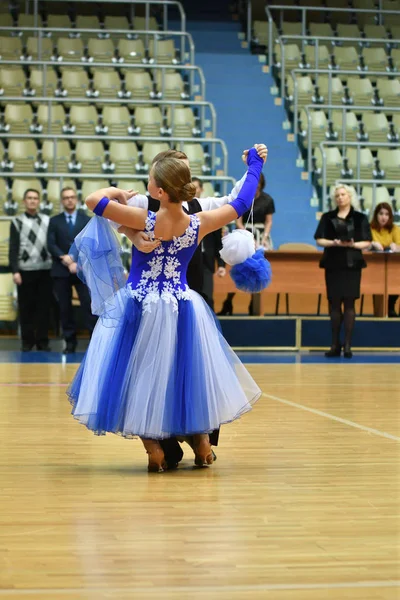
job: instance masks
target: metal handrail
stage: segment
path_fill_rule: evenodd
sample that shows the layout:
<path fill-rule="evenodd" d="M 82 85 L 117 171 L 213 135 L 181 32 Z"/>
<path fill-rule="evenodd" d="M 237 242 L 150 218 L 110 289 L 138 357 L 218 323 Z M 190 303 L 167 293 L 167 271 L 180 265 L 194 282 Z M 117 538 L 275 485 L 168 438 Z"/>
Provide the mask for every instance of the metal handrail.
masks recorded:
<path fill-rule="evenodd" d="M 182 151 L 185 143 L 211 144 L 211 157 L 212 163 L 215 167 L 216 151 L 216 146 L 221 146 L 223 164 L 222 169 L 225 174 L 227 172 L 228 158 L 227 148 L 224 140 L 217 138 L 209 138 L 189 137 L 185 138 L 173 136 L 168 137 L 158 136 L 127 136 L 97 135 L 95 137 L 91 135 L 78 135 L 66 134 L 62 135 L 50 134 L 13 134 L 12 139 L 55 140 L 54 149 L 54 161 L 56 161 L 57 154 L 56 153 L 58 140 L 70 140 L 77 141 L 81 140 L 92 141 L 123 141 L 150 142 L 165 142 L 163 143 L 176 142 Z M 6 175 L 3 174 L 8 172 L 1 172 L 0 176 L 12 177 L 15 176 L 14 172 L 10 172 Z M 10 137 L 8 133 L 0 133 L 0 139 L 6 139 Z"/>
<path fill-rule="evenodd" d="M 162 36 L 176 36 L 181 38 L 181 57 L 183 61 L 185 57 L 185 40 L 188 40 L 189 50 L 189 59 L 191 64 L 194 64 L 195 58 L 194 54 L 195 50 L 193 39 L 190 33 L 185 31 L 135 30 L 117 29 L 65 28 L 33 27 L 8 27 L 0 26 L 0 33 L 9 31 L 14 32 L 14 31 L 23 32 L 25 31 L 35 33 L 39 40 L 38 47 L 39 58 L 41 55 L 41 41 L 45 36 L 40 34 L 54 32 L 73 34 L 82 33 L 89 33 L 96 34 L 98 38 L 100 34 L 121 34 L 126 35 L 130 32 L 135 35 L 146 35 L 146 47 L 148 36 L 154 37 L 155 51 L 157 54 L 157 47 L 158 39 Z"/>
<path fill-rule="evenodd" d="M 319 110 L 328 111 L 330 115 L 333 110 L 340 110 L 344 113 L 342 121 L 342 139 L 346 142 L 346 114 L 351 111 L 360 112 L 387 112 L 391 113 L 396 112 L 400 112 L 400 108 L 378 106 L 338 105 L 331 104 L 321 105 L 310 104 L 302 107 L 306 111 L 308 127 L 307 134 L 307 141 L 308 149 L 307 147 L 308 159 L 308 172 L 311 176 L 312 168 L 312 136 L 311 111 L 315 111 Z M 340 145 L 341 141 L 337 141 L 337 145 Z"/>
<path fill-rule="evenodd" d="M 192 65 L 171 65 L 157 64 L 151 65 L 122 63 L 117 65 L 111 62 L 97 62 L 93 63 L 72 61 L 64 61 L 60 62 L 54 61 L 15 60 L 8 60 L 6 61 L 0 61 L 0 66 L 5 66 L 9 65 L 16 66 L 37 66 L 43 68 L 43 89 L 46 90 L 46 77 L 47 67 L 73 67 L 82 66 L 82 68 L 94 66 L 97 67 L 104 67 L 108 68 L 113 67 L 117 70 L 121 69 L 136 70 L 143 71 L 143 68 L 161 70 L 163 73 L 165 70 L 178 71 L 190 71 L 189 91 L 191 95 L 193 93 L 194 81 L 194 76 L 196 72 L 200 80 L 200 94 L 204 99 L 205 95 L 205 79 L 203 71 L 200 67 Z"/>
<path fill-rule="evenodd" d="M 215 108 L 213 104 L 205 101 L 179 100 L 151 100 L 129 99 L 107 99 L 101 99 L 101 104 L 123 106 L 127 105 L 142 106 L 172 106 L 172 111 L 171 120 L 173 123 L 174 117 L 174 107 L 180 106 L 200 107 L 200 128 L 203 132 L 207 126 L 205 124 L 206 116 L 205 112 L 208 107 L 211 114 L 211 134 L 215 139 L 216 135 L 217 118 Z M 53 104 L 63 104 L 64 102 L 70 104 L 93 104 L 93 99 L 87 98 L 72 98 L 42 97 L 37 96 L 29 97 L 0 96 L 0 102 L 11 103 L 19 102 L 24 103 L 33 103 L 48 104 L 49 109 L 48 116 L 48 133 L 51 133 L 51 108 Z M 14 137 L 11 131 L 8 137 Z"/>
<path fill-rule="evenodd" d="M 325 13 L 338 12 L 347 13 L 378 14 L 380 24 L 382 21 L 382 16 L 399 13 L 395 10 L 369 9 L 337 8 L 321 7 L 305 7 L 299 6 L 275 5 L 267 5 L 265 9 L 268 22 L 268 65 L 271 69 L 272 67 L 273 42 L 272 38 L 274 21 L 270 10 L 281 10 L 280 18 L 280 22 L 282 25 L 282 11 L 287 10 L 292 11 L 294 10 L 301 11 L 302 17 L 302 32 L 306 34 L 307 12 L 321 12 Z M 378 0 L 381 7 L 382 5 L 382 0 Z"/>
<path fill-rule="evenodd" d="M 354 179 L 360 179 L 360 155 L 361 147 L 384 148 L 388 149 L 399 146 L 399 144 L 393 144 L 378 142 L 342 142 L 339 144 L 343 147 L 357 147 L 357 177 Z M 319 144 L 322 157 L 322 174 L 323 196 L 323 206 L 326 207 L 327 203 L 327 184 L 326 161 L 326 157 L 325 146 L 337 146 L 337 142 L 328 141 L 324 141 Z M 353 179 L 346 179 L 347 183 Z M 400 184 L 400 179 L 396 182 Z M 383 180 L 376 180 L 379 182 Z"/>
<path fill-rule="evenodd" d="M 296 68 L 291 71 L 290 76 L 292 77 L 294 90 L 294 133 L 296 137 L 298 133 L 298 124 L 297 120 L 298 108 L 298 85 L 296 75 L 297 73 L 306 74 L 315 74 L 316 83 L 318 83 L 318 76 L 321 74 L 328 74 L 328 104 L 332 104 L 332 78 L 337 75 L 354 75 L 361 76 L 362 74 L 366 74 L 378 77 L 388 77 L 388 73 L 380 71 L 374 71 L 362 72 L 358 70 L 350 70 L 345 69 L 338 71 L 334 71 L 331 69 L 322 69 Z"/>

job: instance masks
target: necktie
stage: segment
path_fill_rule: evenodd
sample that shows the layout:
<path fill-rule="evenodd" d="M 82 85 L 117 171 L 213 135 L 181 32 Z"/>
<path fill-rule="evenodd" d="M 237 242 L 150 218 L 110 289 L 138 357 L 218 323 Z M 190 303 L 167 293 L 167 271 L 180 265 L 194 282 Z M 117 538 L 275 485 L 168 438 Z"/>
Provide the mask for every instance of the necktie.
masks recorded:
<path fill-rule="evenodd" d="M 67 220 L 69 233 L 72 237 L 74 227 L 73 224 L 72 220 L 72 216 L 70 214 L 67 218 Z"/>

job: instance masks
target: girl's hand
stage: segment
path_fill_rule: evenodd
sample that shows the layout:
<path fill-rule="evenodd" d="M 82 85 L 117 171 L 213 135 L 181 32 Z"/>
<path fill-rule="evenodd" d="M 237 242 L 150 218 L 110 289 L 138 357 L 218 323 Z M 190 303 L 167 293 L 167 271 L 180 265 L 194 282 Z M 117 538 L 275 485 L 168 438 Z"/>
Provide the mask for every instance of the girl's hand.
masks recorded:
<path fill-rule="evenodd" d="M 264 163 L 266 162 L 268 154 L 268 150 L 266 146 L 263 144 L 257 144 L 253 146 L 257 149 L 257 151 L 258 155 L 263 159 Z M 247 158 L 249 150 L 247 149 L 248 150 L 244 150 L 242 154 L 242 158 L 243 162 L 247 165 Z"/>

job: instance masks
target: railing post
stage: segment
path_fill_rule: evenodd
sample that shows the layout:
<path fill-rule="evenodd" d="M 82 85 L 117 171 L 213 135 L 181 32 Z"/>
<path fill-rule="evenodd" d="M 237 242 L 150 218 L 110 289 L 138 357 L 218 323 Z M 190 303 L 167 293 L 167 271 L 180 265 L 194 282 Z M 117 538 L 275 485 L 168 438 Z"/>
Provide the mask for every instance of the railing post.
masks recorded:
<path fill-rule="evenodd" d="M 310 180 L 311 180 L 312 170 L 312 130 L 311 113 L 310 115 L 309 107 L 306 107 L 307 120 L 308 124 L 308 133 L 307 131 L 308 137 L 308 171 Z"/>
<path fill-rule="evenodd" d="M 295 70 L 294 69 L 291 73 L 292 79 L 293 77 L 294 95 L 294 130 L 295 142 L 297 145 L 298 125 L 298 84 Z"/>
<path fill-rule="evenodd" d="M 252 20 L 252 7 L 251 0 L 247 0 L 247 39 L 248 47 L 250 47 L 251 38 Z"/>
<path fill-rule="evenodd" d="M 284 101 L 285 79 L 285 58 L 284 45 L 281 37 L 280 36 L 279 41 L 281 49 L 281 94 L 282 104 Z"/>

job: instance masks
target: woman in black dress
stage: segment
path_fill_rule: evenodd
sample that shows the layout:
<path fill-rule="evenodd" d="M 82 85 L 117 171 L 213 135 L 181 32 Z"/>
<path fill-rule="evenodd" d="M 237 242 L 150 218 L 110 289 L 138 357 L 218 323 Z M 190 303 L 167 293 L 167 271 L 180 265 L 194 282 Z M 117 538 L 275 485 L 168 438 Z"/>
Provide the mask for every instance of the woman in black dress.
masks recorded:
<path fill-rule="evenodd" d="M 336 202 L 337 208 L 322 215 L 314 237 L 318 245 L 324 248 L 323 257 L 319 266 L 325 269 L 325 275 L 332 330 L 332 342 L 331 349 L 324 355 L 328 358 L 341 355 L 340 329 L 343 320 L 345 337 L 344 346 L 344 358 L 352 358 L 351 341 L 355 318 L 355 300 L 360 297 L 361 270 L 367 266 L 362 255 L 362 250 L 369 248 L 372 240 L 371 232 L 367 217 L 352 207 L 356 200 L 355 190 L 351 186 L 340 184 L 333 189 L 331 196 L 332 200 Z"/>

